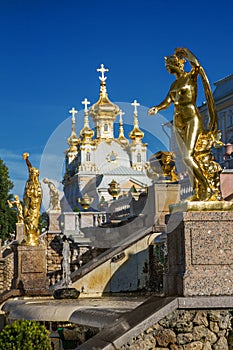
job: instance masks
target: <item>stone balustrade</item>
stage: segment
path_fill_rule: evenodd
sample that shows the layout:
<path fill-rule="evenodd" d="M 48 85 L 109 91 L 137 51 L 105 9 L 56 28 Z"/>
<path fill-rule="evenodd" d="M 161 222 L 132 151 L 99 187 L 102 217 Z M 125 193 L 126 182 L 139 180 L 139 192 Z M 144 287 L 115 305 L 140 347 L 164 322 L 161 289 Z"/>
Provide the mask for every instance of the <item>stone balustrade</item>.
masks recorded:
<path fill-rule="evenodd" d="M 183 200 L 189 197 L 193 194 L 193 189 L 191 185 L 188 177 L 184 177 L 183 179 L 179 180 L 180 188 L 180 199 Z"/>

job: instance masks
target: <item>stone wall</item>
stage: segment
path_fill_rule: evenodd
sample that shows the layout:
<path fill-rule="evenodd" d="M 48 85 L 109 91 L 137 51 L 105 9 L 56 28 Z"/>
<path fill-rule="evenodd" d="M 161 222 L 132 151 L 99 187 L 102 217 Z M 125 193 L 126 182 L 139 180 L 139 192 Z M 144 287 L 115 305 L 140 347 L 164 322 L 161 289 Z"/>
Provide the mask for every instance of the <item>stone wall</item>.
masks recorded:
<path fill-rule="evenodd" d="M 229 311 L 225 310 L 200 310 L 196 311 L 192 310 L 176 310 L 171 314 L 164 318 L 120 348 L 122 350 L 203 350 L 227 350 L 233 349 L 232 347 L 228 345 L 228 339 L 231 328 L 231 315 Z"/>
<path fill-rule="evenodd" d="M 13 252 L 12 252 L 4 258 L 0 258 L 0 294 L 7 290 L 10 290 L 12 285 L 12 281 L 14 276 L 14 256 Z"/>

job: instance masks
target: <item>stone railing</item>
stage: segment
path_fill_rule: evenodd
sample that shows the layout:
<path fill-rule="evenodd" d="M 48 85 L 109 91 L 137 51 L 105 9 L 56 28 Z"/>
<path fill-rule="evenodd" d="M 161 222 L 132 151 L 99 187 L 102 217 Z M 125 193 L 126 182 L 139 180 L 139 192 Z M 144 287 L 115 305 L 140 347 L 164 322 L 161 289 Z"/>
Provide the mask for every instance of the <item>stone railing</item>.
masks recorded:
<path fill-rule="evenodd" d="M 191 185 L 188 177 L 184 177 L 183 179 L 179 180 L 180 188 L 180 199 L 183 200 L 189 197 L 193 194 L 193 189 Z"/>
<path fill-rule="evenodd" d="M 49 283 L 49 287 L 51 287 L 55 285 L 55 284 L 60 282 L 62 279 L 62 270 L 58 270 L 56 271 L 52 271 L 47 274 Z"/>
<path fill-rule="evenodd" d="M 71 231 L 74 235 L 82 235 L 82 228 L 91 227 L 95 227 L 100 226 L 108 220 L 107 214 L 104 210 L 103 212 L 64 212 L 61 216 L 61 225 L 62 231 L 64 234 L 69 233 L 70 235 Z"/>
<path fill-rule="evenodd" d="M 105 223 L 107 222 L 107 213 L 105 212 L 100 212 L 98 213 L 93 213 L 93 225 L 96 227 L 100 226 Z"/>
<path fill-rule="evenodd" d="M 51 271 L 47 274 L 49 282 L 49 287 L 51 287 L 58 283 L 62 280 L 63 276 L 62 268 L 58 270 L 54 271 Z M 72 261 L 70 265 L 70 269 L 71 273 L 77 270 L 82 265 L 82 261 L 76 260 L 74 261 Z"/>

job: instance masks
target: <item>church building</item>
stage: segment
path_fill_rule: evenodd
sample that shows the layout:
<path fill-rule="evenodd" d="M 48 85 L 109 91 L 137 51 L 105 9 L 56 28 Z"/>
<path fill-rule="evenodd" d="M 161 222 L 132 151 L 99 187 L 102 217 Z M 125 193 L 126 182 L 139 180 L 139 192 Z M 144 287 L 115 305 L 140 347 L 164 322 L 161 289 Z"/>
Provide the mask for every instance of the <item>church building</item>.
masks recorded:
<path fill-rule="evenodd" d="M 76 125 L 75 116 L 77 112 L 74 107 L 70 111 L 72 118 L 72 129 L 70 137 L 67 140 L 69 147 L 65 152 L 65 173 L 63 181 L 66 199 L 72 209 L 79 208 L 82 212 L 86 201 L 91 210 L 100 210 L 100 206 L 119 197 L 127 195 L 131 192 L 139 194 L 147 191 L 147 189 L 151 182 L 146 173 L 147 163 L 147 144 L 143 142 L 144 132 L 139 128 L 138 113 L 138 108 L 139 104 L 135 99 L 132 105 L 132 117 L 133 125 L 132 129 L 129 133 L 129 139 L 125 138 L 123 119 L 124 112 L 115 104 L 110 101 L 107 92 L 106 82 L 107 78 L 105 74 L 109 70 L 102 65 L 97 71 L 100 72 L 100 92 L 98 101 L 88 108 L 89 102 L 86 98 L 81 102 L 84 106 L 84 120 L 83 127 L 78 136 L 76 132 Z M 119 129 L 117 137 L 114 136 L 114 123 L 119 116 Z M 93 119 L 94 129 L 93 131 L 89 124 L 89 117 Z"/>

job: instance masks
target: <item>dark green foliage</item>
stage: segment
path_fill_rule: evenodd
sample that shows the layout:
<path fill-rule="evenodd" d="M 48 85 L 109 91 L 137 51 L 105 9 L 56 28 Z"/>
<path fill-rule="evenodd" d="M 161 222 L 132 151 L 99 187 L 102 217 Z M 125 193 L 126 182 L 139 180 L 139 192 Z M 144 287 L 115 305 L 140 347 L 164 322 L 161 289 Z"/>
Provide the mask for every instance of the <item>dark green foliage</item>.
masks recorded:
<path fill-rule="evenodd" d="M 51 345 L 49 337 L 49 333 L 44 326 L 35 321 L 17 320 L 10 325 L 6 325 L 0 333 L 0 349 L 9 350 L 52 350 Z"/>
<path fill-rule="evenodd" d="M 44 212 L 40 215 L 38 226 L 40 231 L 40 233 L 42 233 L 48 230 L 49 226 L 49 217 L 48 213 Z"/>
<path fill-rule="evenodd" d="M 80 209 L 77 207 L 76 206 L 73 210 L 73 212 L 80 212 Z"/>
<path fill-rule="evenodd" d="M 7 201 L 13 199 L 13 195 L 9 193 L 13 188 L 13 182 L 9 180 L 9 175 L 8 168 L 0 158 L 0 238 L 4 241 L 5 239 L 10 238 L 10 233 L 13 233 L 15 230 L 15 225 L 17 221 L 17 213 L 15 209 L 13 208 L 9 208 Z"/>

